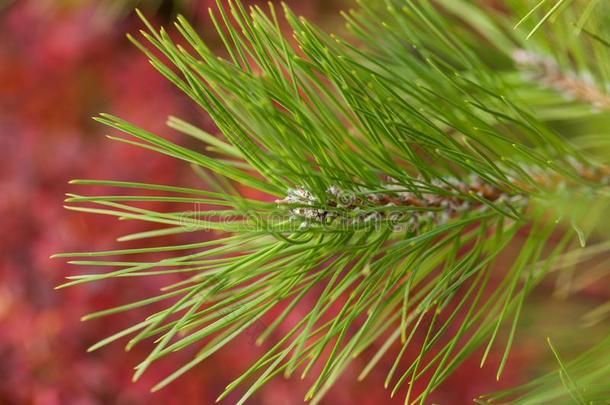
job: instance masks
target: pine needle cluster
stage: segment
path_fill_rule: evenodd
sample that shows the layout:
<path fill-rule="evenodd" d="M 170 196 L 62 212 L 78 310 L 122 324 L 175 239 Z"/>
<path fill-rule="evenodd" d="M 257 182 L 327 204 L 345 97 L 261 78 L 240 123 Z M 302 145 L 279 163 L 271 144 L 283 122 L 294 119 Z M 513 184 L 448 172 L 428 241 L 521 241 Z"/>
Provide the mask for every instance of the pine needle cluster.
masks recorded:
<path fill-rule="evenodd" d="M 111 180 L 74 180 L 73 184 L 113 187 L 126 193 L 101 196 L 69 195 L 67 209 L 157 224 L 158 230 L 128 235 L 122 240 L 144 240 L 142 248 L 56 255 L 71 258 L 73 264 L 106 271 L 70 276 L 64 287 L 114 278 L 159 277 L 182 273 L 183 281 L 165 287 L 158 295 L 87 315 L 86 320 L 162 304 L 164 309 L 148 314 L 142 321 L 95 344 L 91 351 L 128 336 L 127 349 L 149 338 L 156 342 L 153 351 L 136 367 L 136 380 L 157 360 L 193 345 L 199 349 L 190 361 L 153 387 L 160 390 L 263 321 L 265 326 L 256 340 L 269 350 L 221 393 L 220 400 L 245 383 L 242 404 L 268 381 L 280 374 L 315 377 L 305 399 L 317 404 L 356 357 L 366 355 L 371 360 L 358 377 L 363 380 L 384 356 L 394 360 L 385 380 L 391 395 L 404 394 L 405 403 L 426 403 L 430 394 L 476 350 L 483 348 L 482 367 L 492 350 L 501 354 L 497 377 L 504 371 L 528 294 L 549 276 L 565 281 L 558 286 L 571 293 L 574 274 L 587 273 L 588 260 L 608 262 L 609 155 L 610 14 L 606 2 L 582 0 L 482 2 L 463 0 L 388 0 L 358 3 L 358 7 L 343 14 L 349 32 L 348 39 L 325 32 L 284 6 L 283 15 L 294 35 L 286 37 L 276 8 L 244 7 L 238 0 L 221 4 L 210 14 L 229 56 L 219 58 L 183 17 L 176 19 L 179 42 L 141 17 L 146 27 L 139 38 L 129 37 L 156 69 L 210 115 L 219 130 L 218 137 L 173 116 L 167 125 L 201 142 L 201 148 L 187 148 L 117 117 L 102 113 L 96 120 L 125 134 L 114 139 L 183 160 L 206 179 L 207 189 Z M 481 397 L 481 401 L 514 399 L 589 402 L 603 397 L 603 389 L 584 389 L 610 377 L 609 366 L 590 366 L 610 345 L 604 343 L 568 365 L 552 346 L 561 367 L 558 381 L 555 373 L 513 391 Z M 153 238 L 182 233 L 213 233 L 214 239 L 182 245 L 156 246 Z M 140 202 L 175 202 L 176 211 L 160 212 L 141 207 Z M 255 189 L 269 198 L 254 199 L 243 196 L 243 187 Z M 303 315 L 296 324 L 285 325 L 296 307 Z M 416 381 L 426 381 L 423 392 L 413 391 Z M 133 261 L 116 261 L 116 257 L 133 256 Z M 416 347 L 416 357 L 405 355 Z M 192 212 L 190 205 L 206 208 Z M 164 259 L 147 259 L 159 253 Z"/>

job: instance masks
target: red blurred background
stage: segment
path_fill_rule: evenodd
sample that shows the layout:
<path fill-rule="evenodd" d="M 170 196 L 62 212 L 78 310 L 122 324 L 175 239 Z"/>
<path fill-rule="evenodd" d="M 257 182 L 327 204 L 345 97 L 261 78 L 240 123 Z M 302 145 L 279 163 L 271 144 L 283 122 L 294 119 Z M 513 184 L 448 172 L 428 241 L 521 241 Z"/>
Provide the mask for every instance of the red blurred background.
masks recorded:
<path fill-rule="evenodd" d="M 128 231 L 144 230 L 140 225 L 122 224 L 100 217 L 68 212 L 61 208 L 65 192 L 74 191 L 66 182 L 73 178 L 114 179 L 200 187 L 187 165 L 154 153 L 105 139 L 106 130 L 89 118 L 99 112 L 111 112 L 159 134 L 170 133 L 164 125 L 167 115 L 176 115 L 214 131 L 205 115 L 152 69 L 145 57 L 125 40 L 125 32 L 137 32 L 141 24 L 129 9 L 110 8 L 111 1 L 66 1 L 16 0 L 0 8 L 0 191 L 0 404 L 211 404 L 233 378 L 237 377 L 264 350 L 253 345 L 247 335 L 158 394 L 149 394 L 148 389 L 194 353 L 189 350 L 153 367 L 139 383 L 131 383 L 132 369 L 151 348 L 146 343 L 126 354 L 119 343 L 89 354 L 85 348 L 143 316 L 139 311 L 82 324 L 79 319 L 88 312 L 142 298 L 159 287 L 159 280 L 138 277 L 137 282 L 92 284 L 58 291 L 52 289 L 76 270 L 48 256 L 59 251 L 89 251 L 116 248 L 115 238 Z M 539 368 L 534 363 L 550 356 L 536 352 L 539 336 L 522 338 L 512 355 L 503 382 L 496 383 L 493 362 L 481 371 L 477 358 L 466 363 L 433 397 L 436 403 L 453 404 L 470 403 L 478 394 L 523 381 Z M 392 400 L 382 384 L 392 360 L 386 360 L 365 382 L 357 383 L 356 376 L 367 359 L 357 360 L 326 398 L 324 404 L 363 404 L 402 403 L 402 397 Z M 249 404 L 300 404 L 308 386 L 297 378 L 287 381 L 280 378 L 261 390 Z M 178 6 L 214 41 L 206 10 L 214 1 L 201 0 L 174 6 L 167 2 L 146 11 L 157 23 L 166 24 Z M 345 4 L 327 0 L 289 2 L 296 10 L 329 28 L 341 24 L 336 11 Z M 239 396 L 231 396 L 224 403 L 233 403 Z"/>

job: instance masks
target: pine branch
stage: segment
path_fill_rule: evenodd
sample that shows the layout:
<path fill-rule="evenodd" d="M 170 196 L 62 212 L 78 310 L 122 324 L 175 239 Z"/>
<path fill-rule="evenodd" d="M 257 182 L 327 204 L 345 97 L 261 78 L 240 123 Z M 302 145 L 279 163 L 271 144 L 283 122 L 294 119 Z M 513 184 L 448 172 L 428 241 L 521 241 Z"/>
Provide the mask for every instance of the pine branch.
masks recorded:
<path fill-rule="evenodd" d="M 111 181 L 75 181 L 79 184 L 162 191 L 170 196 L 111 195 L 107 196 L 68 195 L 69 209 L 166 226 L 152 231 L 125 236 L 123 241 L 214 230 L 218 239 L 181 245 L 58 255 L 79 258 L 71 264 L 103 268 L 104 272 L 72 276 L 63 287 L 107 279 L 184 274 L 184 280 L 167 286 L 159 295 L 88 315 L 86 320 L 160 304 L 166 307 L 148 315 L 141 322 L 94 345 L 92 351 L 129 335 L 128 349 L 152 337 L 156 347 L 136 369 L 135 380 L 161 358 L 197 344 L 200 349 L 193 359 L 157 384 L 153 390 L 163 388 L 248 330 L 264 324 L 258 343 L 274 339 L 289 314 L 298 307 L 305 315 L 285 332 L 252 367 L 228 386 L 221 399 L 244 383 L 251 383 L 240 404 L 276 375 L 316 374 L 306 398 L 317 404 L 351 362 L 371 346 L 378 349 L 359 377 L 364 378 L 383 356 L 394 351 L 394 362 L 385 381 L 392 395 L 404 388 L 407 402 L 426 402 L 431 392 L 472 352 L 484 346 L 483 364 L 497 345 L 502 325 L 509 324 L 496 377 L 503 373 L 527 295 L 553 271 L 564 272 L 583 258 L 610 250 L 602 241 L 581 250 L 574 246 L 604 237 L 597 225 L 609 206 L 608 167 L 577 142 L 568 141 L 513 86 L 519 72 L 509 58 L 516 49 L 526 49 L 524 35 L 503 32 L 509 20 L 462 0 L 436 2 L 389 0 L 382 4 L 364 4 L 344 16 L 359 46 L 337 36 L 326 34 L 285 7 L 284 16 L 294 31 L 294 43 L 284 38 L 275 9 L 247 8 L 234 1 L 211 15 L 228 52 L 228 59 L 218 58 L 182 16 L 175 25 L 185 45 L 178 45 L 164 29 L 157 30 L 144 19 L 143 39 L 129 38 L 147 55 L 152 65 L 208 113 L 224 137 L 218 138 L 174 117 L 168 125 L 204 143 L 214 157 L 183 147 L 111 115 L 103 114 L 98 121 L 136 139 L 112 138 L 183 160 L 220 187 L 214 192 L 183 187 Z M 139 201 L 203 205 L 206 209 L 160 212 L 137 206 Z M 245 199 L 234 187 L 235 182 L 278 199 Z M 414 359 L 403 359 L 417 334 L 424 338 Z M 499 267 L 508 246 L 520 247 L 507 268 Z M 485 58 L 490 52 L 504 56 L 503 70 Z M 591 91 L 578 94 L 589 103 L 601 96 Z M 427 382 L 424 391 L 416 394 L 412 388 L 419 379 Z M 135 255 L 140 259 L 111 260 L 106 257 Z M 558 72 L 566 72 L 562 58 L 555 58 Z M 603 78 L 606 67 L 598 67 L 595 78 Z M 163 252 L 161 260 L 146 255 Z M 548 46 L 544 38 L 536 46 Z"/>
<path fill-rule="evenodd" d="M 538 55 L 524 51 L 516 51 L 513 56 L 516 62 L 527 72 L 533 74 L 530 80 L 533 82 L 548 86 L 562 93 L 569 99 L 576 99 L 583 102 L 588 103 L 598 108 L 606 110 L 610 110 L 610 95 L 602 91 L 594 85 L 591 80 L 584 77 L 578 77 L 574 74 L 562 72 L 559 66 L 551 58 L 544 58 Z"/>

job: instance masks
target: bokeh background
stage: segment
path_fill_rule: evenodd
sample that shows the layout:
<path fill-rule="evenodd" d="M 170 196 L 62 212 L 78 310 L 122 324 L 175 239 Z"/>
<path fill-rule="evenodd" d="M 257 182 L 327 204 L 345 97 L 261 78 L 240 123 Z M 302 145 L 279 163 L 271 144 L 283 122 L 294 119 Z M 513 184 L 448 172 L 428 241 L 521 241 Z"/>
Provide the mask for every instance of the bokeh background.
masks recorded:
<path fill-rule="evenodd" d="M 142 27 L 127 0 L 14 0 L 0 0 L 0 404 L 212 404 L 227 383 L 240 374 L 263 351 L 246 335 L 160 393 L 148 394 L 150 386 L 172 371 L 194 352 L 189 350 L 153 367 L 139 383 L 131 383 L 132 368 L 151 349 L 146 343 L 127 354 L 118 343 L 91 354 L 86 353 L 87 346 L 144 316 L 139 311 L 82 324 L 79 319 L 88 312 L 142 298 L 159 287 L 159 280 L 142 278 L 130 283 L 109 282 L 56 291 L 52 288 L 76 270 L 60 261 L 48 259 L 53 252 L 102 250 L 117 246 L 115 239 L 125 232 L 147 230 L 138 224 L 120 224 L 107 218 L 70 213 L 61 208 L 65 192 L 74 191 L 66 182 L 73 178 L 115 179 L 203 187 L 187 165 L 148 151 L 113 142 L 103 137 L 108 131 L 89 118 L 99 112 L 111 112 L 161 134 L 172 133 L 164 126 L 167 115 L 176 115 L 215 132 L 207 116 L 154 71 L 144 56 L 125 39 L 125 32 L 135 32 Z M 542 288 L 531 300 L 502 382 L 495 382 L 496 357 L 482 370 L 477 357 L 465 363 L 433 397 L 436 404 L 469 404 L 476 395 L 523 382 L 552 366 L 551 354 L 544 346 L 544 336 L 552 334 L 563 348 L 578 346 L 576 332 L 559 327 L 563 318 L 580 316 L 607 293 L 604 289 L 587 290 L 579 300 L 561 301 L 551 297 L 550 288 Z M 355 380 L 366 359 L 356 361 L 323 402 L 336 405 L 402 403 L 402 398 L 390 399 L 382 384 L 391 362 L 388 358 L 364 383 Z M 157 24 L 167 24 L 177 11 L 185 13 L 212 44 L 217 43 L 206 11 L 213 0 L 142 2 L 141 7 Z M 296 378 L 287 381 L 280 378 L 261 390 L 249 404 L 301 404 L 308 384 Z M 342 29 L 337 10 L 351 6 L 349 0 L 303 0 L 289 3 L 298 12 L 335 31 Z M 234 403 L 237 397 L 232 396 L 223 403 Z"/>

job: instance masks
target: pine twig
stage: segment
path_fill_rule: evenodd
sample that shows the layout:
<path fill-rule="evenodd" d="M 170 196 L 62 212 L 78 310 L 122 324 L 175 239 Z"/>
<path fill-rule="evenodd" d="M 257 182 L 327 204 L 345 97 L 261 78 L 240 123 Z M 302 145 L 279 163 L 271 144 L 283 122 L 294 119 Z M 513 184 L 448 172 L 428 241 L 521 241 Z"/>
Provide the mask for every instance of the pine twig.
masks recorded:
<path fill-rule="evenodd" d="M 544 57 L 538 54 L 521 49 L 513 52 L 513 58 L 517 65 L 532 75 L 531 80 L 552 88 L 562 93 L 567 97 L 575 99 L 592 105 L 600 109 L 610 111 L 610 95 L 598 88 L 590 77 L 563 71 L 560 67 L 552 58 Z"/>

